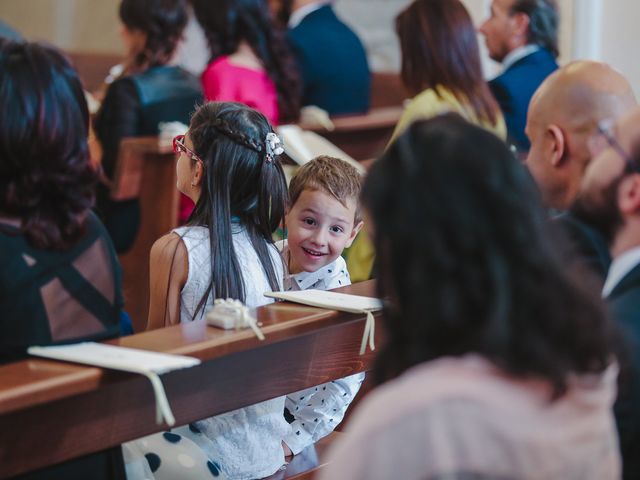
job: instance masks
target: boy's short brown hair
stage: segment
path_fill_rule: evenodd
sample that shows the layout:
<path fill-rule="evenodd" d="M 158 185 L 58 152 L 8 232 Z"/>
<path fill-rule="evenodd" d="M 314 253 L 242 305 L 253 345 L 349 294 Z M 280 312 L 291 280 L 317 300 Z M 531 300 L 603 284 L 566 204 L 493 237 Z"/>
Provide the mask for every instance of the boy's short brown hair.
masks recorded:
<path fill-rule="evenodd" d="M 356 209 L 354 221 L 354 227 L 362 220 L 360 201 L 360 195 L 363 179 L 359 171 L 349 163 L 334 157 L 326 156 L 318 156 L 301 167 L 292 178 L 289 187 L 289 208 L 294 205 L 303 191 L 307 189 L 324 191 L 333 197 L 346 207 L 348 199 L 353 198 L 356 202 Z"/>

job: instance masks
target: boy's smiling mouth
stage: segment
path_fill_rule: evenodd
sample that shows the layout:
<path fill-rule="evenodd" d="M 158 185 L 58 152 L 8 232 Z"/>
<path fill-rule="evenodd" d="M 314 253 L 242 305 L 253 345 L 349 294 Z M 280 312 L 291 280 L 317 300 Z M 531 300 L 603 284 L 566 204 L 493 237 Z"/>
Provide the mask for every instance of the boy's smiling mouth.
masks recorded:
<path fill-rule="evenodd" d="M 316 257 L 319 257 L 327 255 L 327 253 L 325 253 L 309 249 L 305 248 L 306 247 L 301 247 L 303 251 L 309 255 Z"/>

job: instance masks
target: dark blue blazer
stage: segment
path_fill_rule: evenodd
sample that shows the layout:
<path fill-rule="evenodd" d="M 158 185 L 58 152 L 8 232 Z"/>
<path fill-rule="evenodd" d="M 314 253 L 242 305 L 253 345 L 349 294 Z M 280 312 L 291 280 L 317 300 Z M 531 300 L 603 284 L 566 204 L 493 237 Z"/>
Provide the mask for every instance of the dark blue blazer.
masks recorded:
<path fill-rule="evenodd" d="M 289 30 L 288 39 L 297 59 L 303 82 L 303 105 L 315 105 L 328 111 L 330 115 L 366 112 L 369 108 L 370 96 L 370 73 L 364 47 L 354 32 L 338 18 L 330 5 L 326 5 L 309 14 L 294 28 Z"/>
<path fill-rule="evenodd" d="M 559 227 L 569 242 L 571 250 L 570 254 L 577 263 L 585 267 L 589 271 L 595 274 L 600 281 L 600 285 L 604 284 L 611 261 L 611 257 L 607 243 L 603 236 L 597 231 L 590 226 L 581 221 L 569 213 L 563 213 L 552 219 L 555 226 Z"/>
<path fill-rule="evenodd" d="M 509 140 L 520 151 L 528 151 L 530 143 L 525 134 L 526 119 L 529 103 L 534 93 L 546 77 L 558 68 L 555 58 L 547 49 L 541 49 L 517 61 L 500 75 L 488 83 L 504 115 L 507 127 Z"/>
<path fill-rule="evenodd" d="M 619 435 L 620 447 L 623 463 L 623 479 L 628 480 L 640 478 L 640 265 L 636 265 L 615 287 L 607 299 L 614 318 L 623 331 L 624 338 L 627 342 L 629 350 L 628 366 L 623 361 L 619 383 L 619 393 L 614 408 L 614 412 Z"/>

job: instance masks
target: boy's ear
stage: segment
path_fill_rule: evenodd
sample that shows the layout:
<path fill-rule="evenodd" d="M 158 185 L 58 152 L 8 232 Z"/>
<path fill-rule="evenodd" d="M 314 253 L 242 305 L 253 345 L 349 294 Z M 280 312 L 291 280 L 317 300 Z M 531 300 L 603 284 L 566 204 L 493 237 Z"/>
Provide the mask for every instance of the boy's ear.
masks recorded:
<path fill-rule="evenodd" d="M 364 224 L 365 223 L 361 220 L 358 224 L 354 226 L 347 242 L 345 246 L 345 248 L 349 248 L 352 244 L 357 235 L 360 231 L 362 228 Z"/>

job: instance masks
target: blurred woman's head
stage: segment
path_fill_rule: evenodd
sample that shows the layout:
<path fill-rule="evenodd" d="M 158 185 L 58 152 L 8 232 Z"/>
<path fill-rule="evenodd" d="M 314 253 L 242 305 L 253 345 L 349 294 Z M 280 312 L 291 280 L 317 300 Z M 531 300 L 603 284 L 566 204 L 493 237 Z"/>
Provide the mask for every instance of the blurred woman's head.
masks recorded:
<path fill-rule="evenodd" d="M 470 102 L 478 117 L 495 125 L 499 109 L 483 77 L 476 30 L 468 12 L 460 0 L 415 0 L 396 17 L 396 31 L 400 41 L 402 62 L 401 75 L 403 82 L 408 90 L 415 95 L 428 88 L 434 89 L 438 86 L 447 88 L 463 103 Z"/>
<path fill-rule="evenodd" d="M 79 78 L 67 59 L 54 48 L 32 43 L 19 43 L 0 41 L 0 107 L 4 117 L 0 125 L 0 214 L 20 219 L 24 233 L 35 248 L 61 249 L 71 246 L 83 232 L 87 213 L 93 204 L 96 175 L 90 164 L 87 141 L 89 124 L 89 115 L 84 94 Z"/>
<path fill-rule="evenodd" d="M 378 360 L 379 379 L 383 380 L 397 375 L 413 365 L 445 356 L 458 356 L 476 352 L 513 375 L 539 377 L 549 381 L 559 394 L 565 389 L 570 373 L 602 372 L 610 360 L 611 325 L 605 320 L 598 295 L 586 291 L 563 263 L 560 245 L 547 229 L 547 219 L 534 185 L 524 167 L 514 159 L 505 144 L 492 134 L 451 114 L 413 124 L 372 167 L 363 189 L 363 199 L 374 225 L 374 241 L 378 257 L 380 294 L 390 299 L 384 316 L 390 340 Z"/>
<path fill-rule="evenodd" d="M 128 47 L 131 65 L 127 66 L 134 71 L 143 71 L 150 67 L 167 64 L 171 59 L 181 38 L 188 19 L 188 6 L 186 0 L 122 0 L 120 5 L 119 14 L 123 27 L 123 38 Z"/>
<path fill-rule="evenodd" d="M 297 69 L 293 55 L 284 36 L 284 31 L 275 26 L 274 20 L 266 0 L 218 0 L 214 2 L 207 0 L 192 0 L 196 17 L 206 34 L 211 52 L 212 59 L 235 53 L 242 42 L 246 42 L 261 62 L 267 74 L 276 86 L 279 113 L 279 117 L 286 121 L 296 120 L 299 114 L 301 98 L 301 86 Z"/>

